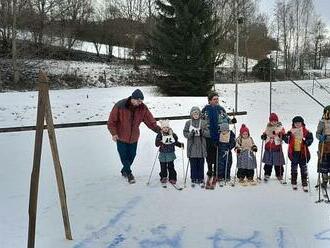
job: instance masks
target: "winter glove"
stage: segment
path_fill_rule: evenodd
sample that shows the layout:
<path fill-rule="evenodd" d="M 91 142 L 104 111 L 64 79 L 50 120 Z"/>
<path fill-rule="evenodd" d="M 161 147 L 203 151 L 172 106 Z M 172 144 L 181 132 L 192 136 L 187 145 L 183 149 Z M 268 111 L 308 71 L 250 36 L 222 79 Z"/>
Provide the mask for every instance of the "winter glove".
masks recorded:
<path fill-rule="evenodd" d="M 158 134 L 161 134 L 161 128 L 158 126 L 157 126 L 154 131 Z"/>
<path fill-rule="evenodd" d="M 275 129 L 272 133 L 274 135 L 276 135 Z"/>
<path fill-rule="evenodd" d="M 319 137 L 319 141 L 323 143 L 323 141 L 324 143 L 327 138 L 327 135 L 320 135 Z"/>
<path fill-rule="evenodd" d="M 263 140 L 266 140 L 267 138 L 266 132 L 265 134 L 264 132 L 261 136 L 262 141 Z"/>
<path fill-rule="evenodd" d="M 241 149 L 239 148 L 237 148 L 236 151 L 237 154 L 239 155 L 241 151 Z"/>
<path fill-rule="evenodd" d="M 291 133 L 293 132 L 289 131 L 286 133 L 287 137 L 289 137 L 293 134 Z"/>
<path fill-rule="evenodd" d="M 255 146 L 252 146 L 252 150 L 253 152 L 257 152 L 258 150 L 257 146 L 253 145 Z"/>
<path fill-rule="evenodd" d="M 184 149 L 184 143 L 178 143 L 180 144 L 180 148 Z"/>
<path fill-rule="evenodd" d="M 236 124 L 237 123 L 237 119 L 234 117 L 231 121 L 232 124 Z"/>

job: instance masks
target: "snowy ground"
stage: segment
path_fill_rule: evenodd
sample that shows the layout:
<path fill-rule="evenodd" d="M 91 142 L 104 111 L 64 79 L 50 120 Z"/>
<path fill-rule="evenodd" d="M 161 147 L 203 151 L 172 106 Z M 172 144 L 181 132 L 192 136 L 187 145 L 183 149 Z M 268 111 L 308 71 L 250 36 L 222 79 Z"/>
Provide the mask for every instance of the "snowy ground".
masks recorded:
<path fill-rule="evenodd" d="M 42 63 L 41 68 L 46 70 L 48 74 L 59 75 L 67 74 L 74 75 L 85 80 L 87 85 L 93 87 L 101 87 L 99 88 L 123 85 L 135 82 L 142 83 L 135 78 L 140 78 L 148 71 L 148 67 L 144 66 L 140 66 L 139 73 L 134 69 L 132 64 L 116 63 L 103 63 L 91 62 L 75 61 L 53 60 L 43 60 Z"/>
<path fill-rule="evenodd" d="M 257 186 L 216 188 L 213 192 L 189 187 L 180 192 L 171 187 L 166 189 L 161 188 L 158 181 L 159 166 L 158 161 L 149 187 L 146 183 L 157 151 L 154 145 L 155 134 L 142 125 L 138 151 L 133 170 L 137 180 L 136 185 L 130 185 L 120 177 L 120 163 L 116 148 L 105 126 L 57 130 L 57 138 L 66 186 L 71 225 L 74 241 L 65 240 L 56 184 L 47 135 L 44 136 L 44 143 L 40 179 L 36 247 L 90 248 L 139 247 L 145 248 L 163 247 L 330 247 L 330 205 L 322 204 L 316 206 L 317 194 L 314 188 L 316 181 L 316 157 L 317 141 L 311 147 L 312 159 L 309 164 L 312 192 L 306 194 L 300 189 L 296 192 L 292 191 L 290 185 L 281 185 L 274 179 L 267 184 L 262 183 Z M 0 179 L 0 247 L 8 248 L 27 247 L 29 183 L 33 156 L 34 132 L 0 134 L 0 156 L 1 160 Z M 114 102 L 129 95 L 133 89 L 129 87 L 115 87 L 117 88 L 98 89 L 60 90 L 50 92 L 55 123 L 106 120 Z M 314 134 L 323 109 L 288 82 L 274 83 L 273 102 L 273 111 L 277 112 L 285 127 L 289 128 L 294 115 L 301 114 L 305 119 L 307 126 Z M 267 122 L 269 107 L 268 84 L 256 83 L 239 85 L 239 110 L 248 110 L 248 116 L 238 117 L 238 124 L 246 123 L 259 148 L 261 144 L 260 136 Z M 35 125 L 37 97 L 36 92 L 0 94 L 0 127 L 28 125 Z M 196 105 L 201 107 L 207 102 L 205 97 L 163 97 L 155 95 L 153 87 L 142 87 L 146 97 L 145 101 L 155 116 L 159 116 L 188 114 L 191 106 Z M 234 85 L 218 85 L 223 106 L 229 111 L 233 108 L 234 98 Z M 317 87 L 313 94 L 325 105 L 329 104 L 329 94 Z M 177 150 L 176 168 L 180 185 L 183 179 L 181 150 Z M 183 142 L 182 131 L 185 121 L 172 121 L 172 127 Z M 311 93 L 312 81 L 302 81 L 301 85 Z M 330 87 L 330 80 L 320 80 L 322 84 Z M 232 176 L 236 167 L 232 167 Z M 259 151 L 257 155 L 259 161 L 260 155 Z"/>

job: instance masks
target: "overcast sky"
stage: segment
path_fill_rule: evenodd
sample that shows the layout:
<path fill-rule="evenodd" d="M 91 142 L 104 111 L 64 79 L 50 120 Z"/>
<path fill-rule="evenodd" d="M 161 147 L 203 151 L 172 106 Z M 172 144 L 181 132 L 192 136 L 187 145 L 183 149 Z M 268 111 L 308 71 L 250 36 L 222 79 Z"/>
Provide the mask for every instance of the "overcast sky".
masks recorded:
<path fill-rule="evenodd" d="M 321 17 L 323 21 L 327 24 L 329 30 L 330 28 L 330 0 L 314 0 L 314 5 L 316 9 L 316 11 Z M 274 10 L 275 2 L 277 1 L 273 0 L 260 0 L 260 10 L 269 14 L 272 14 Z"/>

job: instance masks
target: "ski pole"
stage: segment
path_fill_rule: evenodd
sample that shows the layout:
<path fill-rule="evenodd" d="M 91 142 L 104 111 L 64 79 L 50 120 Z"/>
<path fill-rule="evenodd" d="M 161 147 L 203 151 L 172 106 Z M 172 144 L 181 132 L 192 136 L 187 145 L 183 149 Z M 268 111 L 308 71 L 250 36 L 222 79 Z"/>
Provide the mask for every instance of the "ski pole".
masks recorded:
<path fill-rule="evenodd" d="M 256 180 L 257 184 L 259 182 L 258 175 L 258 170 L 257 165 L 255 169 Z M 254 150 L 253 153 L 256 161 L 256 156 L 257 158 L 256 153 Z M 254 178 L 254 177 L 253 176 L 253 178 Z"/>
<path fill-rule="evenodd" d="M 186 171 L 184 181 L 184 188 L 186 188 L 186 184 L 188 171 L 190 163 L 190 160 L 188 160 L 187 167 L 186 166 Z"/>
<path fill-rule="evenodd" d="M 216 166 L 215 164 L 216 168 L 215 166 L 216 174 L 216 181 L 215 182 L 219 181 L 218 180 L 218 175 L 219 171 L 217 170 L 219 170 L 218 161 L 219 158 L 217 157 L 219 157 L 218 152 L 219 149 L 217 145 L 216 152 Z"/>
<path fill-rule="evenodd" d="M 236 182 L 237 175 L 237 171 L 238 169 L 236 164 L 234 179 L 233 180 L 232 186 L 234 187 Z"/>
<path fill-rule="evenodd" d="M 320 157 L 318 161 L 318 183 L 319 197 L 318 201 L 315 202 L 318 203 L 322 202 L 323 198 L 321 201 L 321 180 L 320 175 L 321 167 L 320 169 L 323 157 L 324 145 L 324 140 L 321 145 L 321 152 Z"/>
<path fill-rule="evenodd" d="M 236 137 L 236 126 L 234 122 L 233 126 L 234 124 L 234 133 Z M 233 118 L 235 118 L 235 109 L 233 109 Z"/>
<path fill-rule="evenodd" d="M 264 141 L 265 143 L 264 139 L 262 142 L 261 153 L 260 160 L 259 169 L 259 173 L 258 180 L 262 181 L 261 180 L 261 176 L 262 164 L 262 158 L 264 147 Z"/>
<path fill-rule="evenodd" d="M 287 174 L 289 159 L 289 155 L 287 151 L 286 159 L 285 164 L 286 162 L 285 167 L 285 176 L 283 184 L 287 184 Z M 288 147 L 290 144 L 290 136 L 288 136 Z"/>
<path fill-rule="evenodd" d="M 225 173 L 225 185 L 226 187 L 227 177 L 228 163 L 229 154 L 229 150 L 228 149 L 226 158 Z"/>
<path fill-rule="evenodd" d="M 182 158 L 183 172 L 183 180 L 185 180 L 185 173 L 184 160 L 184 147 L 182 147 Z"/>
<path fill-rule="evenodd" d="M 154 168 L 155 164 L 159 154 L 159 150 L 157 150 L 157 153 L 154 161 L 153 164 L 149 177 L 147 184 L 148 186 L 150 183 L 151 178 Z"/>
<path fill-rule="evenodd" d="M 306 144 L 304 144 L 305 161 L 306 165 L 307 174 L 308 186 L 310 194 L 311 194 L 311 190 L 310 181 L 309 173 L 307 158 L 307 151 Z"/>

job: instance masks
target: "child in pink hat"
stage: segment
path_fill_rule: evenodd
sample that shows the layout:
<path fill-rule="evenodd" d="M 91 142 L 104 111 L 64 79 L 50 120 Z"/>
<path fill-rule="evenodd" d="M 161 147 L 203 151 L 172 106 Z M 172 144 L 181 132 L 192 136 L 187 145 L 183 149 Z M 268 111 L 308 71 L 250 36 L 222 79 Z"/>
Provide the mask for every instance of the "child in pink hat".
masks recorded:
<path fill-rule="evenodd" d="M 261 139 L 264 141 L 265 145 L 264 147 L 265 149 L 262 161 L 265 165 L 264 166 L 264 180 L 267 182 L 271 175 L 273 166 L 274 166 L 277 179 L 281 181 L 283 180 L 284 167 L 285 161 L 282 148 L 282 139 L 285 134 L 285 131 L 276 113 L 271 113 L 269 117 L 269 121 L 264 132 L 261 136 Z"/>
<path fill-rule="evenodd" d="M 254 179 L 254 171 L 257 167 L 255 152 L 257 152 L 257 147 L 254 142 L 250 134 L 248 127 L 244 124 L 242 124 L 238 138 L 236 140 L 236 145 L 235 150 L 237 154 L 237 176 L 240 182 L 243 186 L 247 186 L 249 184 L 254 185 L 257 183 Z M 247 183 L 245 180 L 246 177 Z"/>

